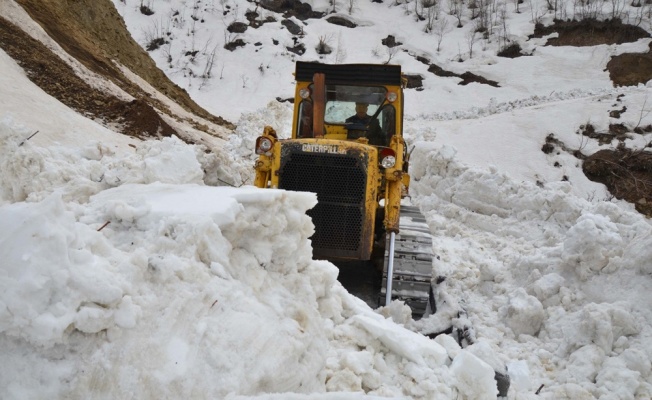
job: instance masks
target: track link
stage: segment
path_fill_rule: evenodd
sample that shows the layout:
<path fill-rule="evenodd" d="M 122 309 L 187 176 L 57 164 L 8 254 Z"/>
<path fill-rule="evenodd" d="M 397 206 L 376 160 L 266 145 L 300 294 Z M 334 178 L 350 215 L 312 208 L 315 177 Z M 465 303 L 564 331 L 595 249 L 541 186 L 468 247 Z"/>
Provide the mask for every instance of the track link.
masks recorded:
<path fill-rule="evenodd" d="M 394 267 L 391 298 L 401 300 L 411 307 L 413 316 L 420 317 L 425 313 L 429 300 L 432 272 L 432 262 L 433 258 L 432 239 L 426 220 L 417 207 L 411 206 L 402 206 L 400 213 L 400 232 L 396 235 L 394 249 Z M 389 235 L 387 235 L 385 250 L 382 285 L 379 301 L 380 305 L 384 305 L 386 296 L 387 272 L 389 257 Z"/>

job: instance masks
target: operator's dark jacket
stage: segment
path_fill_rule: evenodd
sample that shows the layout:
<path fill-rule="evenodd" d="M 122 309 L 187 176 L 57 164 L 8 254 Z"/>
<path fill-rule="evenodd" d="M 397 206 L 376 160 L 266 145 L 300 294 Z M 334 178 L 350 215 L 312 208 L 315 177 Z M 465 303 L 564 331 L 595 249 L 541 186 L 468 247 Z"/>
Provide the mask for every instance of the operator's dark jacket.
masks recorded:
<path fill-rule="evenodd" d="M 350 136 L 350 138 L 356 138 L 361 136 L 366 136 L 369 139 L 369 143 L 373 145 L 380 146 L 386 146 L 386 139 L 379 124 L 377 119 L 370 117 L 372 116 L 367 115 L 361 118 L 357 114 L 350 117 L 345 120 L 346 123 L 351 124 L 363 125 L 369 128 L 365 135 L 365 132 L 360 132 L 356 135 Z"/>

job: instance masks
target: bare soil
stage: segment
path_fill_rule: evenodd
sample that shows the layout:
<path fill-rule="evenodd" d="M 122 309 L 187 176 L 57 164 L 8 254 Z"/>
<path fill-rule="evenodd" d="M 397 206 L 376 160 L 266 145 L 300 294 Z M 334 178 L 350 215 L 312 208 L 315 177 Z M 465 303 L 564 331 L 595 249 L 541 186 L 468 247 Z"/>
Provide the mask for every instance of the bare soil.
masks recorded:
<path fill-rule="evenodd" d="M 581 21 L 572 20 L 566 21 L 556 20 L 553 25 L 545 26 L 542 24 L 536 24 L 534 34 L 529 37 L 534 38 L 538 38 L 549 35 L 556 32 L 559 37 L 549 39 L 545 45 L 560 46 L 574 46 L 578 47 L 589 46 L 593 46 L 603 44 L 620 44 L 630 42 L 634 42 L 641 38 L 645 38 L 650 37 L 650 34 L 642 28 L 632 25 L 622 23 L 620 19 L 603 20 L 589 19 L 579 20 Z"/>
<path fill-rule="evenodd" d="M 20 65 L 32 81 L 47 93 L 56 98 L 67 106 L 85 115 L 105 121 L 121 124 L 123 133 L 135 137 L 152 137 L 169 136 L 176 133 L 147 102 L 140 100 L 126 102 L 92 87 L 74 73 L 71 67 L 44 45 L 31 37 L 22 30 L 0 16 L 0 47 Z"/>
<path fill-rule="evenodd" d="M 132 38 L 111 0 L 16 0 L 67 53 L 78 60 L 92 71 L 110 80 L 136 99 L 130 104 L 93 89 L 74 74 L 71 68 L 53 52 L 27 35 L 19 28 L 0 17 L 3 33 L 0 46 L 28 71 L 29 78 L 47 92 L 75 110 L 93 117 L 124 126 L 124 134 L 136 136 L 162 136 L 174 134 L 174 130 L 160 118 L 159 111 L 178 119 L 165 105 L 152 97 L 125 77 L 114 61 L 124 65 L 189 112 L 214 123 L 233 129 L 233 124 L 209 113 L 194 102 L 187 92 L 170 81 L 149 56 Z M 196 128 L 211 133 L 206 126 L 188 121 Z"/>
<path fill-rule="evenodd" d="M 590 156 L 583 162 L 583 171 L 588 178 L 597 182 L 602 183 L 608 187 L 612 195 L 619 199 L 623 199 L 634 204 L 637 211 L 652 218 L 652 151 L 634 151 L 629 149 L 621 148 L 616 150 L 601 150 Z"/>
<path fill-rule="evenodd" d="M 648 53 L 627 53 L 613 57 L 608 63 L 607 66 L 612 82 L 617 86 L 635 86 L 641 83 L 645 83 L 652 79 L 652 42 L 650 42 Z"/>
<path fill-rule="evenodd" d="M 459 74 L 449 71 L 443 69 L 435 64 L 430 64 L 428 71 L 438 76 L 445 77 L 457 77 L 463 79 L 458 85 L 466 85 L 473 82 L 477 83 L 486 84 L 495 87 L 500 87 L 497 81 L 490 80 L 485 78 L 467 71 L 461 74 Z"/>

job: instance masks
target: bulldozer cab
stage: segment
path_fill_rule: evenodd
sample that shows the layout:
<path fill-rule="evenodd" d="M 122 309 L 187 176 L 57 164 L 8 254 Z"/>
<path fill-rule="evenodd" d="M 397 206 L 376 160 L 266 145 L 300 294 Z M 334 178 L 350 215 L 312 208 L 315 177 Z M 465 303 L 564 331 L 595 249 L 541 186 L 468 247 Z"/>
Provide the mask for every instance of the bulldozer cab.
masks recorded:
<path fill-rule="evenodd" d="M 355 140 L 367 137 L 369 144 L 377 146 L 389 146 L 391 137 L 402 132 L 402 106 L 403 102 L 401 70 L 399 66 L 357 64 L 340 65 L 297 62 L 295 75 L 296 80 L 294 124 L 292 134 L 294 139 L 320 137 L 337 140 Z M 324 91 L 316 86 L 320 83 L 315 81 L 315 74 L 324 74 Z M 314 126 L 323 123 L 323 132 L 318 132 Z M 315 121 L 315 117 L 320 119 L 323 114 L 323 121 Z M 315 109 L 323 106 L 323 113 Z"/>

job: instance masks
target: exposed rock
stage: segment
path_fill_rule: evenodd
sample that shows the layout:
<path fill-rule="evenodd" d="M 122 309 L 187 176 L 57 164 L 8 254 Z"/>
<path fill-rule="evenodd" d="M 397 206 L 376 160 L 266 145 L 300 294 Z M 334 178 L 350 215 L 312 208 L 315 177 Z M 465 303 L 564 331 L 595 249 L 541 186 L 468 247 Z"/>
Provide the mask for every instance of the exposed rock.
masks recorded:
<path fill-rule="evenodd" d="M 341 16 L 331 16 L 327 18 L 326 17 L 326 21 L 332 24 L 333 24 L 350 28 L 354 28 L 358 25 L 346 18 Z"/>
<path fill-rule="evenodd" d="M 413 88 L 417 89 L 422 88 L 423 78 L 421 75 L 417 74 L 404 74 L 404 75 L 407 80 L 407 84 L 406 88 L 411 89 L 409 88 Z"/>
<path fill-rule="evenodd" d="M 442 68 L 434 64 L 431 64 L 428 71 L 438 76 L 445 77 L 457 77 L 463 79 L 458 85 L 466 85 L 473 82 L 478 83 L 485 84 L 496 87 L 500 87 L 498 83 L 496 82 L 474 74 L 469 72 L 465 72 L 461 74 L 457 74 L 453 72 L 445 70 Z"/>
<path fill-rule="evenodd" d="M 236 39 L 224 45 L 224 48 L 230 51 L 233 51 L 239 47 L 243 47 L 247 44 L 241 39 Z"/>
<path fill-rule="evenodd" d="M 421 62 L 421 63 L 426 65 L 430 65 L 430 60 L 427 58 L 423 56 L 417 56 L 416 59 L 417 61 Z"/>
<path fill-rule="evenodd" d="M 305 53 L 306 49 L 304 44 L 303 43 L 299 43 L 293 47 L 286 47 L 287 50 L 298 55 L 302 55 Z"/>
<path fill-rule="evenodd" d="M 313 11 L 311 6 L 298 0 L 262 0 L 259 5 L 264 8 L 271 11 L 283 14 L 287 18 L 293 16 L 302 21 L 311 18 L 322 18 L 324 14 L 322 13 Z"/>
<path fill-rule="evenodd" d="M 508 46 L 505 47 L 496 54 L 501 57 L 511 58 L 515 58 L 523 56 L 521 47 L 518 43 L 513 43 Z"/>
<path fill-rule="evenodd" d="M 401 42 L 397 42 L 394 36 L 392 35 L 388 35 L 387 38 L 381 40 L 381 43 L 386 46 L 390 48 L 391 48 L 402 45 L 402 43 Z"/>
<path fill-rule="evenodd" d="M 233 22 L 227 27 L 227 31 L 233 33 L 244 33 L 247 29 L 248 25 L 243 22 Z"/>
<path fill-rule="evenodd" d="M 289 19 L 284 19 L 281 23 L 282 25 L 286 27 L 291 34 L 295 35 L 299 35 L 303 33 L 303 29 L 297 24 L 291 20 Z"/>

